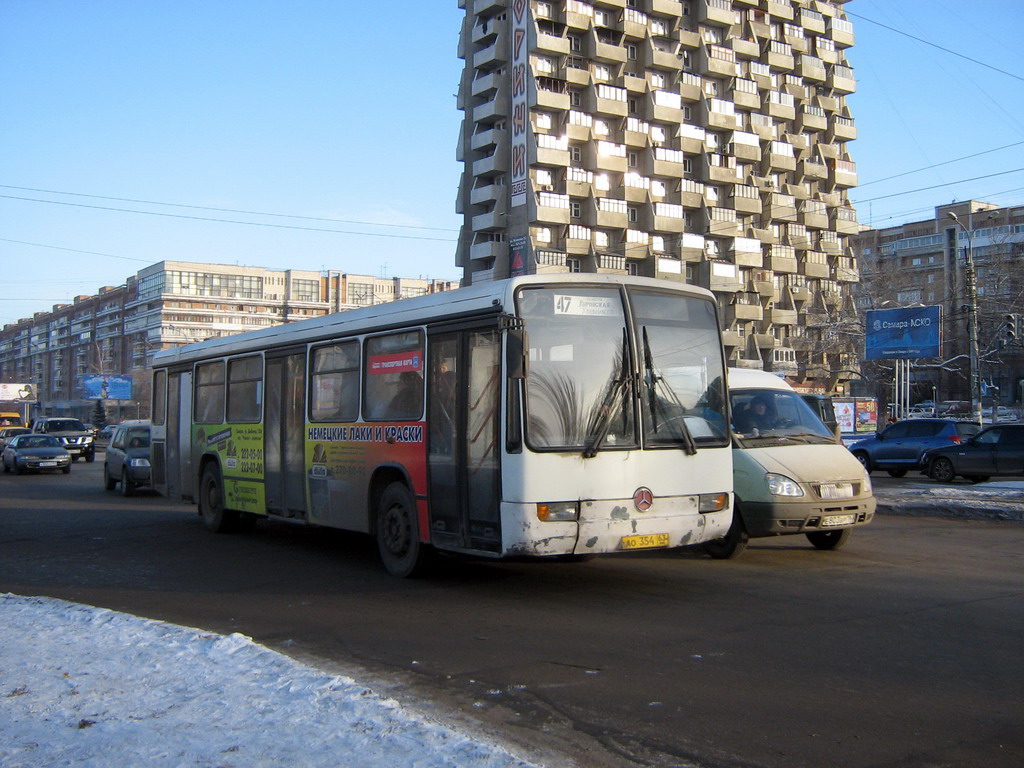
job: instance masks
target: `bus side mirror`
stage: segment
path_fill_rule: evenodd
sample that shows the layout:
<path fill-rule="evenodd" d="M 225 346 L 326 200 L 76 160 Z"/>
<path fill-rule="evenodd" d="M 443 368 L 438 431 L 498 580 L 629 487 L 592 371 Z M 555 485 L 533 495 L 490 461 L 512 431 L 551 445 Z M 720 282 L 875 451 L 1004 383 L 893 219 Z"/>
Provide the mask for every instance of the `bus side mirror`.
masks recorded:
<path fill-rule="evenodd" d="M 509 329 L 506 334 L 506 367 L 508 377 L 512 379 L 525 379 L 528 373 L 528 353 L 529 345 L 527 332 L 522 329 Z"/>

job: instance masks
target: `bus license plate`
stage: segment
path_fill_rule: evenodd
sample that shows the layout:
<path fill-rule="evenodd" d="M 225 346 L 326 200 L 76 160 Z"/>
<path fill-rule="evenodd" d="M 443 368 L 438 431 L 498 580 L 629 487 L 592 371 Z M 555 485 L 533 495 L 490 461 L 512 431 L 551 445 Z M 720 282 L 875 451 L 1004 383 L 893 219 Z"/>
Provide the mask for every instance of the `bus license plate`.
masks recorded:
<path fill-rule="evenodd" d="M 856 517 L 854 514 L 848 514 L 844 515 L 825 516 L 822 520 L 821 527 L 830 527 L 854 524 Z"/>
<path fill-rule="evenodd" d="M 652 548 L 667 547 L 669 544 L 669 534 L 665 533 L 627 536 L 622 537 L 621 542 L 621 548 L 624 550 L 631 550 Z"/>

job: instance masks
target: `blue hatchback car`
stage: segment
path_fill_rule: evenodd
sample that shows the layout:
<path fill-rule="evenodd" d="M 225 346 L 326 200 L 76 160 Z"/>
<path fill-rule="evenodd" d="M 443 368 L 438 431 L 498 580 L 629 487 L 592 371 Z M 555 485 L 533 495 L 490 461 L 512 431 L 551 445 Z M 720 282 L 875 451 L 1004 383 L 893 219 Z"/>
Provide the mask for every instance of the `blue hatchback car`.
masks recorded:
<path fill-rule="evenodd" d="M 957 444 L 980 432 L 980 427 L 975 423 L 949 419 L 908 419 L 892 425 L 870 437 L 852 444 L 849 449 L 868 471 L 884 470 L 894 477 L 901 477 L 911 470 L 923 469 L 922 458 L 927 450 Z"/>

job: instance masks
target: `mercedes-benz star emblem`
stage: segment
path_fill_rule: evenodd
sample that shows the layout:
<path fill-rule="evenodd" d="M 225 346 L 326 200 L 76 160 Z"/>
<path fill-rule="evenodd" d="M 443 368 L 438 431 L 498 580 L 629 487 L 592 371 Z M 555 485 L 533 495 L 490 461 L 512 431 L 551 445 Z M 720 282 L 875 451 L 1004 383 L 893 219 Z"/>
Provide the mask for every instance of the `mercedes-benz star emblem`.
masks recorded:
<path fill-rule="evenodd" d="M 633 496 L 633 500 L 635 508 L 642 512 L 647 511 L 653 504 L 653 495 L 650 489 L 645 487 L 641 487 L 636 490 Z"/>

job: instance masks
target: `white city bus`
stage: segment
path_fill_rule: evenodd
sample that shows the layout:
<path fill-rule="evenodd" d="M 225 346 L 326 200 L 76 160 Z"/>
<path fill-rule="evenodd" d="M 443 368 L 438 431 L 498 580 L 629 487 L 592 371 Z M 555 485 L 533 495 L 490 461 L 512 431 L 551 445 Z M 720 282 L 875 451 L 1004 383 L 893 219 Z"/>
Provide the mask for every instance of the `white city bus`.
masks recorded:
<path fill-rule="evenodd" d="M 578 558 L 593 554 L 699 544 L 726 535 L 732 516 L 732 471 L 724 363 L 714 298 L 704 289 L 652 279 L 580 274 L 520 277 L 336 314 L 254 332 L 210 340 L 159 353 L 154 360 L 153 485 L 166 496 L 195 501 L 207 527 L 218 533 L 243 529 L 262 516 L 368 533 L 375 538 L 385 567 L 396 576 L 413 575 L 436 550 L 488 557 L 539 556 Z"/>

